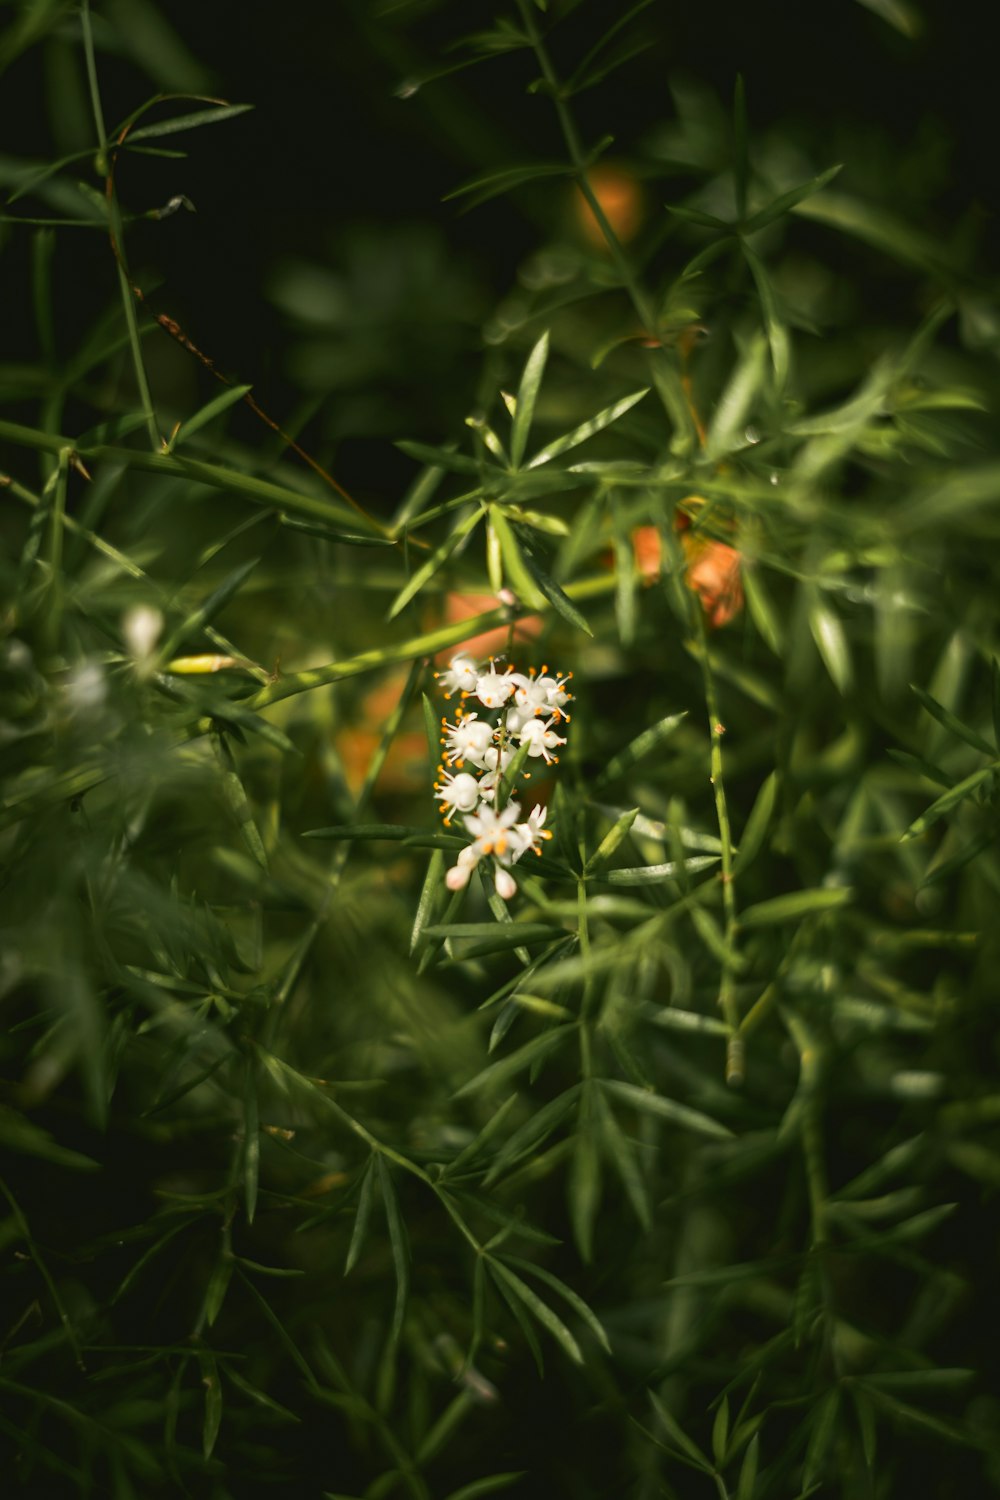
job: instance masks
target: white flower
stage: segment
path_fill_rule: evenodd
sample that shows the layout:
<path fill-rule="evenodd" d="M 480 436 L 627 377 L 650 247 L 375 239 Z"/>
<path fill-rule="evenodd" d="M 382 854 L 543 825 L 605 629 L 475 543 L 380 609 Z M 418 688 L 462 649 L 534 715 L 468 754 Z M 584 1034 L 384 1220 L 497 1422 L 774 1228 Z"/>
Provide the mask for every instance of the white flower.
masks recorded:
<path fill-rule="evenodd" d="M 495 886 L 497 893 L 504 901 L 508 901 L 516 894 L 517 884 L 510 872 L 502 867 L 498 867 L 495 874 Z"/>
<path fill-rule="evenodd" d="M 475 836 L 472 847 L 476 852 L 477 859 L 486 855 L 492 855 L 502 862 L 510 863 L 514 856 L 514 841 L 511 834 L 512 828 L 520 816 L 520 806 L 512 801 L 500 812 L 484 804 L 480 806 L 476 814 L 464 818 L 466 829 Z"/>
<path fill-rule="evenodd" d="M 515 684 L 511 676 L 512 668 L 508 667 L 503 674 L 496 672 L 491 659 L 490 670 L 478 677 L 475 686 L 475 694 L 487 708 L 498 708 L 503 706 L 513 694 L 515 690 Z"/>
<path fill-rule="evenodd" d="M 126 610 L 121 621 L 122 634 L 127 648 L 140 671 L 140 675 L 146 675 L 152 666 L 155 647 L 163 629 L 164 619 L 162 612 L 154 606 L 143 604 L 132 606 Z"/>
<path fill-rule="evenodd" d="M 515 863 L 529 850 L 537 855 L 541 855 L 541 843 L 552 838 L 552 831 L 544 827 L 548 811 L 537 804 L 524 822 L 518 823 L 512 831 L 512 836 L 519 847 L 513 858 Z"/>
<path fill-rule="evenodd" d="M 572 697 L 565 687 L 573 673 L 565 674 L 559 674 L 555 677 L 543 675 L 537 679 L 535 684 L 536 688 L 544 691 L 545 696 L 544 700 L 545 704 L 554 714 L 556 718 L 570 717 L 561 713 L 564 706 Z"/>
<path fill-rule="evenodd" d="M 447 887 L 454 892 L 464 889 L 480 857 L 474 845 L 469 845 L 460 852 L 455 866 L 448 870 L 445 879 Z"/>
<path fill-rule="evenodd" d="M 515 700 L 519 708 L 525 712 L 525 717 L 532 716 L 548 707 L 547 691 L 543 684 L 551 679 L 536 679 L 532 675 L 517 674 L 515 678 L 516 683 Z"/>
<path fill-rule="evenodd" d="M 562 709 L 572 696 L 567 690 L 566 686 L 572 674 L 552 676 L 545 675 L 547 670 L 543 665 L 541 676 L 535 677 L 533 668 L 528 675 L 515 674 L 514 680 L 517 685 L 515 696 L 517 706 L 523 713 L 522 723 L 534 715 L 551 713 L 558 717 L 569 717 L 561 714 Z"/>
<path fill-rule="evenodd" d="M 505 726 L 508 737 L 516 737 L 520 730 L 528 720 L 534 716 L 534 710 L 518 706 L 516 703 L 507 708 L 505 716 Z"/>
<path fill-rule="evenodd" d="M 450 698 L 456 691 L 470 695 L 476 688 L 478 668 L 474 660 L 466 655 L 460 654 L 451 659 L 448 669 L 442 672 L 434 674 L 441 685 L 446 699 Z"/>
<path fill-rule="evenodd" d="M 552 728 L 554 718 L 544 721 L 536 717 L 527 722 L 519 732 L 518 737 L 522 745 L 529 744 L 528 754 L 530 758 L 543 757 L 547 765 L 559 758 L 550 753 L 556 748 L 566 743 L 565 738 L 558 736 Z"/>
<path fill-rule="evenodd" d="M 485 801 L 492 801 L 501 778 L 513 757 L 514 751 L 506 749 L 501 750 L 496 746 L 492 746 L 485 751 L 484 762 L 487 773 L 481 777 L 478 783 L 480 795 Z"/>
<path fill-rule="evenodd" d="M 443 772 L 443 781 L 435 783 L 435 796 L 442 804 L 441 810 L 445 817 L 445 822 L 449 824 L 456 812 L 467 813 L 475 809 L 480 799 L 480 786 L 475 777 L 465 771 L 455 774 Z"/>
<path fill-rule="evenodd" d="M 487 722 L 478 720 L 476 713 L 461 715 L 456 725 L 452 725 L 444 721 L 446 744 L 443 757 L 448 764 L 462 766 L 466 759 L 481 769 L 484 765 L 484 757 L 493 740 L 493 729 Z"/>

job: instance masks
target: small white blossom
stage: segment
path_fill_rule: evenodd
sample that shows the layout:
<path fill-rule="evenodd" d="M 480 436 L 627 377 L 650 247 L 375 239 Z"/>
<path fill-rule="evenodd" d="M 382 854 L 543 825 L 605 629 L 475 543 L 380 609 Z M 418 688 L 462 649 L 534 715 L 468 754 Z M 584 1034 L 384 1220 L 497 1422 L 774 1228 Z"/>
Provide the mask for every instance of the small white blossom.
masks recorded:
<path fill-rule="evenodd" d="M 87 662 L 70 671 L 63 686 L 66 707 L 73 717 L 83 717 L 91 715 L 104 706 L 107 696 L 107 682 L 103 667 L 99 663 Z"/>
<path fill-rule="evenodd" d="M 484 763 L 487 773 L 481 777 L 478 783 L 480 795 L 484 801 L 491 802 L 494 798 L 498 784 L 513 757 L 514 751 L 492 746 L 484 753 Z"/>
<path fill-rule="evenodd" d="M 451 698 L 455 692 L 470 694 L 475 690 L 478 676 L 478 668 L 474 660 L 466 655 L 460 654 L 451 659 L 448 669 L 434 675 L 441 685 L 446 699 Z"/>
<path fill-rule="evenodd" d="M 455 866 L 448 870 L 445 878 L 447 887 L 454 892 L 464 889 L 468 882 L 472 871 L 478 863 L 480 857 L 474 845 L 470 845 L 460 851 L 457 861 Z"/>
<path fill-rule="evenodd" d="M 456 812 L 467 813 L 475 810 L 480 798 L 480 785 L 474 776 L 466 772 L 454 774 L 443 772 L 443 780 L 435 783 L 435 795 L 442 805 L 441 811 L 445 816 L 445 822 L 449 824 Z"/>
<path fill-rule="evenodd" d="M 544 702 L 548 709 L 554 713 L 557 718 L 568 717 L 561 712 L 567 702 L 571 701 L 572 696 L 568 691 L 566 686 L 572 674 L 559 674 L 555 677 L 542 675 L 536 681 L 535 687 L 545 692 Z"/>
<path fill-rule="evenodd" d="M 514 857 L 515 863 L 529 850 L 537 855 L 541 855 L 541 843 L 553 837 L 552 831 L 544 827 L 548 810 L 536 804 L 526 820 L 516 825 L 513 831 L 513 836 L 520 847 Z"/>
<path fill-rule="evenodd" d="M 548 765 L 556 758 L 551 752 L 566 743 L 565 738 L 558 736 L 552 728 L 554 718 L 544 721 L 536 717 L 527 722 L 519 732 L 518 737 L 522 745 L 529 744 L 528 755 L 532 758 L 542 757 Z"/>
<path fill-rule="evenodd" d="M 475 686 L 475 694 L 483 705 L 492 709 L 503 707 L 515 691 L 515 683 L 511 676 L 512 668 L 508 667 L 504 673 L 497 673 L 491 660 L 490 670 L 478 677 Z"/>
<path fill-rule="evenodd" d="M 164 619 L 162 612 L 154 606 L 142 604 L 133 606 L 126 610 L 121 620 L 122 632 L 128 651 L 137 662 L 142 663 L 152 656 L 156 643 L 163 631 Z"/>
<path fill-rule="evenodd" d="M 519 819 L 521 810 L 519 804 L 512 801 L 500 812 L 482 803 L 475 814 L 464 818 L 466 828 L 474 837 L 473 849 L 477 851 L 477 857 L 492 855 L 498 860 L 509 863 L 514 857 L 514 841 L 511 834 L 512 827 Z"/>
<path fill-rule="evenodd" d="M 507 708 L 505 715 L 505 724 L 506 732 L 509 737 L 516 737 L 521 729 L 534 715 L 534 709 L 522 707 L 515 703 Z"/>
<path fill-rule="evenodd" d="M 466 760 L 481 769 L 484 765 L 484 756 L 493 739 L 493 729 L 486 721 L 479 721 L 475 712 L 461 716 L 455 726 L 444 721 L 445 739 L 444 759 L 448 764 L 462 766 Z"/>
<path fill-rule="evenodd" d="M 516 894 L 517 884 L 510 872 L 502 867 L 498 867 L 495 874 L 495 888 L 498 894 L 504 901 L 508 901 Z"/>

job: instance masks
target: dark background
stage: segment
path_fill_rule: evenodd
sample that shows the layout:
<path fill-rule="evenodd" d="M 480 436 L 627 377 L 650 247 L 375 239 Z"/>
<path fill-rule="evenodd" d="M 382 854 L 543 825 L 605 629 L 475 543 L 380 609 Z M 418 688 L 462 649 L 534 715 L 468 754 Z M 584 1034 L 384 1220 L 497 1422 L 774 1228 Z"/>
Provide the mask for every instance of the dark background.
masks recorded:
<path fill-rule="evenodd" d="M 226 374 L 254 383 L 258 399 L 371 499 L 404 483 L 411 468 L 392 447 L 392 437 L 445 438 L 471 407 L 484 322 L 531 249 L 568 231 L 569 190 L 525 188 L 470 212 L 442 197 L 471 175 L 562 150 L 550 99 L 525 93 L 536 71 L 529 53 L 501 56 L 398 97 L 400 83 L 459 60 L 458 39 L 492 23 L 499 5 L 290 0 L 281 6 L 172 0 L 159 8 L 174 33 L 147 44 L 149 93 L 170 83 L 255 105 L 251 114 L 167 141 L 190 152 L 185 162 L 127 157 L 118 172 L 125 209 L 142 212 L 184 192 L 198 210 L 132 228 L 128 248 L 156 311 L 170 314 Z M 960 235 L 981 267 L 992 262 L 997 236 L 990 51 L 981 32 L 982 6 L 916 0 L 919 34 L 908 38 L 855 0 L 751 5 L 654 1 L 630 27 L 648 49 L 573 102 L 585 143 L 613 132 L 615 157 L 648 172 L 647 211 L 651 218 L 696 185 L 651 159 L 651 142 L 675 114 L 671 84 L 697 82 L 729 112 L 736 74 L 745 78 L 752 142 L 779 133 L 820 168 L 843 160 L 841 186 L 890 207 L 919 228 L 945 239 Z M 88 144 L 90 125 L 79 76 L 69 63 L 76 23 L 70 16 L 58 41 L 28 51 L 8 68 L 0 96 L 0 141 L 11 156 L 43 158 Z M 330 363 L 329 350 L 288 355 L 295 319 L 275 303 L 276 275 L 306 265 L 347 279 L 351 356 Z M 102 235 L 82 230 L 56 247 L 57 302 L 66 348 L 93 319 L 98 288 L 115 297 L 113 267 Z M 142 102 L 130 0 L 96 7 L 104 105 L 109 127 Z M 0 317 L 8 357 L 32 358 L 35 336 L 23 294 L 29 235 L 7 231 Z M 150 354 L 160 398 L 182 409 L 209 397 L 212 382 L 178 349 Z M 565 75 L 620 12 L 617 5 L 581 5 L 555 36 L 555 63 Z M 873 258 L 867 286 L 875 310 L 894 295 L 893 271 Z M 40 211 L 22 199 L 15 212 Z"/>

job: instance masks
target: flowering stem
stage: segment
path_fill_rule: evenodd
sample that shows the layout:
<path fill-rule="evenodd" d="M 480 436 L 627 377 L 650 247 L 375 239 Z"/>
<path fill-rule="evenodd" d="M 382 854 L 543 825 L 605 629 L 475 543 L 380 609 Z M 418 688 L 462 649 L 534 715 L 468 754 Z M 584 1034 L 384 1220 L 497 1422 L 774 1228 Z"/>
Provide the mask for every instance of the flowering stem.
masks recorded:
<path fill-rule="evenodd" d="M 719 1005 L 729 1033 L 726 1066 L 726 1081 L 737 1086 L 744 1077 L 744 1051 L 734 987 L 734 963 L 736 952 L 737 914 L 732 870 L 733 862 L 733 845 L 724 778 L 721 744 L 724 727 L 720 719 L 714 679 L 710 664 L 705 619 L 700 606 L 694 609 L 698 638 L 698 656 L 701 669 L 711 744 L 710 777 L 713 788 L 721 845 L 721 874 L 725 922 L 724 939 L 724 954 L 720 979 Z"/>

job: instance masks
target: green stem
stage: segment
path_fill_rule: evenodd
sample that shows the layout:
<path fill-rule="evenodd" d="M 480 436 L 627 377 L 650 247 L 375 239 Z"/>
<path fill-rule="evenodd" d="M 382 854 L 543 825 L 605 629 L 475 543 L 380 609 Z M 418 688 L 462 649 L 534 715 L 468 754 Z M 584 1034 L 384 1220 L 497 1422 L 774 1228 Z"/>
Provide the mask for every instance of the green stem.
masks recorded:
<path fill-rule="evenodd" d="M 91 105 L 99 146 L 99 162 L 102 170 L 108 173 L 108 202 L 109 224 L 135 377 L 152 449 L 160 452 L 162 443 L 142 356 L 140 335 L 131 283 L 128 273 L 123 241 L 123 223 L 112 174 L 112 162 L 108 157 L 107 134 L 98 82 L 90 14 L 90 0 L 81 0 L 81 24 Z"/>
<path fill-rule="evenodd" d="M 603 235 L 622 282 L 645 329 L 652 333 L 655 327 L 655 317 L 651 303 L 634 275 L 630 262 L 589 181 L 586 155 L 582 148 L 574 119 L 565 98 L 564 92 L 537 26 L 528 0 L 517 0 L 526 33 L 554 102 L 562 134 L 580 189 Z"/>
<path fill-rule="evenodd" d="M 744 1053 L 734 982 L 737 930 L 737 914 L 733 876 L 733 845 L 725 785 L 721 741 L 725 730 L 720 718 L 714 678 L 709 657 L 706 623 L 700 605 L 696 601 L 697 642 L 710 735 L 710 772 L 721 844 L 721 875 L 725 924 L 724 933 L 725 947 L 720 979 L 719 1005 L 729 1033 L 726 1067 L 726 1082 L 735 1085 L 741 1084 L 744 1074 Z"/>

